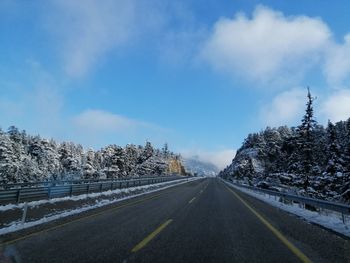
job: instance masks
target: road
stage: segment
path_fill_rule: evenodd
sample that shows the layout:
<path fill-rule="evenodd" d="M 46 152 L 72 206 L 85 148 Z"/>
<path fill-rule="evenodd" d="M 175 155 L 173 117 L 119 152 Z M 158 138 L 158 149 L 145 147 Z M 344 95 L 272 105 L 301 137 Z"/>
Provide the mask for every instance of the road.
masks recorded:
<path fill-rule="evenodd" d="M 13 235 L 2 241 L 3 250 L 9 251 L 25 262 L 192 262 L 350 262 L 350 240 L 316 226 L 231 188 L 227 187 L 221 180 L 215 178 L 199 180 L 129 200 L 75 217 L 62 220 L 24 232 Z"/>

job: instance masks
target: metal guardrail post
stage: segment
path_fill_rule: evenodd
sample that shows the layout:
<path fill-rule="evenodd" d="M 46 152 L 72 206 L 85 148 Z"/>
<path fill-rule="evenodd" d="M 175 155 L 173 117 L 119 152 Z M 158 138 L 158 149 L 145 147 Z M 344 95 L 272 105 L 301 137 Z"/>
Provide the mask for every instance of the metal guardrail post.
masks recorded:
<path fill-rule="evenodd" d="M 101 182 L 100 187 L 100 192 L 102 192 L 103 184 Z"/>
<path fill-rule="evenodd" d="M 26 201 L 23 208 L 23 211 L 21 223 L 23 225 L 25 223 L 27 212 L 28 207 L 28 203 Z"/>
<path fill-rule="evenodd" d="M 51 187 L 49 187 L 48 190 L 48 199 L 51 199 Z"/>
<path fill-rule="evenodd" d="M 112 191 L 113 189 L 113 182 L 112 182 L 110 187 L 111 189 Z"/>
<path fill-rule="evenodd" d="M 87 188 L 86 191 L 88 195 L 89 191 L 90 184 L 87 184 Z"/>
<path fill-rule="evenodd" d="M 17 193 L 16 202 L 19 203 L 20 202 L 21 190 L 22 189 L 18 189 Z"/>
<path fill-rule="evenodd" d="M 70 188 L 70 198 L 72 196 L 73 192 L 73 185 L 71 185 Z"/>

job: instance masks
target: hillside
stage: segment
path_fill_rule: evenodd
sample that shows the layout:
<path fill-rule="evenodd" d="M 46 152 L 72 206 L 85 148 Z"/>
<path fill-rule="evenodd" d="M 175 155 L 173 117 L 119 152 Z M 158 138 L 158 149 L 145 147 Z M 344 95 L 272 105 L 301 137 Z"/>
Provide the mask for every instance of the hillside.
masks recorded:
<path fill-rule="evenodd" d="M 168 173 L 172 174 L 173 173 L 182 175 L 186 175 L 187 174 L 185 169 L 180 159 L 178 158 L 172 158 L 168 163 Z"/>
<path fill-rule="evenodd" d="M 198 159 L 198 157 L 195 157 L 191 158 L 185 158 L 184 161 L 184 165 L 187 171 L 193 174 L 197 174 L 199 176 L 214 176 L 218 174 L 219 170 L 215 165 L 207 162 L 204 162 Z"/>
<path fill-rule="evenodd" d="M 330 121 L 325 129 L 322 125 L 317 124 L 313 117 L 313 110 L 312 105 L 313 99 L 309 92 L 306 112 L 301 124 L 297 127 L 290 128 L 286 126 L 275 128 L 268 127 L 263 131 L 248 135 L 232 162 L 227 168 L 220 172 L 220 176 L 229 179 L 240 180 L 248 184 L 305 195 L 313 197 L 331 200 L 335 199 L 350 202 L 350 119 L 333 124 Z"/>

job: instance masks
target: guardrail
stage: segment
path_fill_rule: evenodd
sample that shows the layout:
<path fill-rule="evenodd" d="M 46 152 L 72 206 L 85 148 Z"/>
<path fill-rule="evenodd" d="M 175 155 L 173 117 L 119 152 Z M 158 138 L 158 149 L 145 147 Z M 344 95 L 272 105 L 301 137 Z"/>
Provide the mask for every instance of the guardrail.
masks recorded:
<path fill-rule="evenodd" d="M 289 194 L 281 192 L 251 186 L 240 184 L 239 183 L 225 180 L 231 184 L 257 192 L 279 197 L 285 200 L 289 200 L 293 202 L 302 204 L 307 205 L 314 208 L 320 208 L 328 210 L 337 212 L 342 214 L 342 218 L 344 224 L 345 222 L 345 215 L 350 215 L 350 205 L 332 202 L 319 199 L 306 197 L 298 195 Z"/>
<path fill-rule="evenodd" d="M 112 182 L 117 180 L 120 181 L 124 181 L 134 179 L 150 179 L 154 178 L 163 177 L 164 176 L 152 176 L 144 177 L 134 176 L 130 176 L 132 177 L 128 177 L 109 179 L 91 179 L 69 180 L 54 180 L 48 181 L 28 182 L 16 183 L 4 184 L 0 184 L 0 190 L 15 189 L 26 187 L 30 187 L 47 186 L 47 187 L 52 186 L 72 184 L 80 184 L 107 182 Z"/>
<path fill-rule="evenodd" d="M 81 181 L 76 184 L 71 184 L 53 185 L 37 187 L 24 187 L 12 189 L 4 190 L 0 190 L 0 204 L 13 203 L 18 203 L 22 201 L 32 201 L 44 199 L 49 199 L 59 197 L 71 196 L 75 195 L 92 193 L 125 188 L 159 183 L 184 178 L 180 176 L 168 176 L 166 177 L 152 177 L 133 179 L 128 179 L 109 181 L 104 181 L 89 183 L 81 183 Z"/>

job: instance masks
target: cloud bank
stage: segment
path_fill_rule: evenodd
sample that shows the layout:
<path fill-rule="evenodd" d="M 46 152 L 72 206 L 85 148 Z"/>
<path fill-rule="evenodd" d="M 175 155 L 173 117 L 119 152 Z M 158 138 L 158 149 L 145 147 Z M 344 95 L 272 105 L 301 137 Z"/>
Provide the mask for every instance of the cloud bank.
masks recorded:
<path fill-rule="evenodd" d="M 291 90 L 282 92 L 274 97 L 270 103 L 262 107 L 260 114 L 260 117 L 263 123 L 268 126 L 273 126 L 292 125 L 296 123 L 300 120 L 304 112 L 305 105 L 306 101 L 306 89 L 295 88 Z"/>
<path fill-rule="evenodd" d="M 326 99 L 321 108 L 321 112 L 323 116 L 324 114 L 325 119 L 329 119 L 333 122 L 341 121 L 342 120 L 344 121 L 350 118 L 350 90 L 338 90 Z"/>
<path fill-rule="evenodd" d="M 181 154 L 186 158 L 191 158 L 195 157 L 199 160 L 205 162 L 213 164 L 219 168 L 219 169 L 223 169 L 224 168 L 231 163 L 233 158 L 234 158 L 236 151 L 231 149 L 227 149 L 214 151 L 200 150 L 199 149 L 195 150 L 191 149 L 193 150 L 185 150 L 181 151 Z"/>
<path fill-rule="evenodd" d="M 285 77 L 294 74 L 299 75 L 308 67 L 319 61 L 320 54 L 327 45 L 331 34 L 327 25 L 317 18 L 312 18 L 305 16 L 294 16 L 288 17 L 279 12 L 263 6 L 258 6 L 253 13 L 251 19 L 242 13 L 237 14 L 233 19 L 226 18 L 222 18 L 215 23 L 211 34 L 206 41 L 201 52 L 201 56 L 216 69 L 224 71 L 230 74 L 239 75 L 259 81 L 269 81 L 282 74 Z"/>
<path fill-rule="evenodd" d="M 251 81 L 255 81 L 261 86 L 266 87 L 266 84 L 280 84 L 300 82 L 309 70 L 316 68 L 332 88 L 344 85 L 344 81 L 349 80 L 350 70 L 350 34 L 345 35 L 343 43 L 338 43 L 333 37 L 333 33 L 325 22 L 321 18 L 309 17 L 304 15 L 288 16 L 279 11 L 263 6 L 257 6 L 250 18 L 245 13 L 238 13 L 232 18 L 221 18 L 214 25 L 209 35 L 202 45 L 199 56 L 216 70 L 222 72 Z"/>
<path fill-rule="evenodd" d="M 118 132 L 128 130 L 132 128 L 136 128 L 138 126 L 142 126 L 143 123 L 115 114 L 106 111 L 100 110 L 85 110 L 73 118 L 73 122 L 75 126 L 87 132 Z"/>

